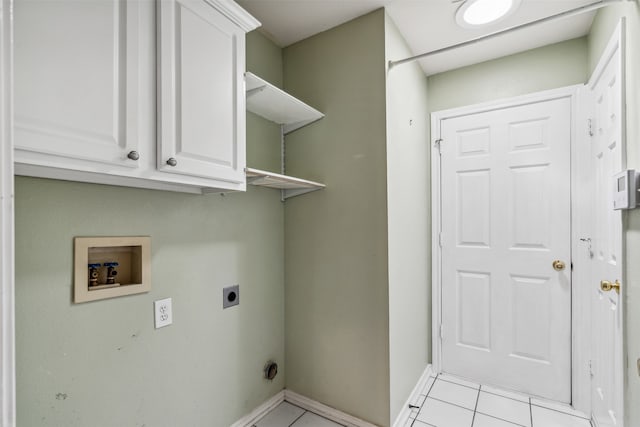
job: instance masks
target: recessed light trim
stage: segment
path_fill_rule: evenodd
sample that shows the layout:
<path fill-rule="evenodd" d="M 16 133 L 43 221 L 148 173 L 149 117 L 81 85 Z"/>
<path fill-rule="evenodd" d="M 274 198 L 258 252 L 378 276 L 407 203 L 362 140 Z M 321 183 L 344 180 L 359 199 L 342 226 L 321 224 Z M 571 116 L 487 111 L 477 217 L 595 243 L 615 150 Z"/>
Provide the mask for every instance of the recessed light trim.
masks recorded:
<path fill-rule="evenodd" d="M 521 0 L 467 0 L 459 7 L 456 13 L 456 20 L 459 25 L 464 28 L 475 29 L 494 24 L 504 19 L 513 13 L 521 3 Z"/>

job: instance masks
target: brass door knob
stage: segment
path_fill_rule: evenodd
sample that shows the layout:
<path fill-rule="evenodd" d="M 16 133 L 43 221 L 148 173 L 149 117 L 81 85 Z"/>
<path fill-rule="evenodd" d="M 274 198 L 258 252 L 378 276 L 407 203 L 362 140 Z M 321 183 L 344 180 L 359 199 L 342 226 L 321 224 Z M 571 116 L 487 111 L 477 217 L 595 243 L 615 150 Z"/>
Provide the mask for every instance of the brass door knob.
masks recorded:
<path fill-rule="evenodd" d="M 566 265 L 563 261 L 559 260 L 555 260 L 552 264 L 553 268 L 557 271 L 561 271 L 565 269 Z"/>
<path fill-rule="evenodd" d="M 621 285 L 619 281 L 617 279 L 614 283 L 610 283 L 612 282 L 606 280 L 602 280 L 600 283 L 600 287 L 602 291 L 606 291 L 607 292 L 612 290 L 613 288 L 619 295 L 620 291 Z"/>

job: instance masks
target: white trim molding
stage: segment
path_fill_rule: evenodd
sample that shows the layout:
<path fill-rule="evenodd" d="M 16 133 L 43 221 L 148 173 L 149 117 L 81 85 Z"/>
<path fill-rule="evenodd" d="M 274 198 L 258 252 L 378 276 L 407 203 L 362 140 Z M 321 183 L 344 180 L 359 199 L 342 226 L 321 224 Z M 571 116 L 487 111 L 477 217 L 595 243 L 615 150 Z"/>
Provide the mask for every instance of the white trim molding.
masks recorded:
<path fill-rule="evenodd" d="M 289 390 L 285 390 L 285 401 L 324 417 L 330 420 L 348 427 L 378 427 L 375 425 L 367 422 L 335 409 L 316 401 Z"/>
<path fill-rule="evenodd" d="M 259 420 L 276 407 L 284 401 L 285 393 L 284 389 L 260 405 L 248 414 L 243 417 L 239 420 L 232 424 L 230 427 L 251 427 Z"/>
<path fill-rule="evenodd" d="M 0 352 L 2 359 L 0 366 L 0 391 L 1 395 L 0 420 L 0 427 L 12 427 L 16 425 L 15 418 L 16 409 L 15 384 L 15 336 L 14 313 L 14 188 L 13 161 L 13 91 L 12 87 L 13 35 L 12 21 L 13 23 L 13 0 L 0 0 L 0 155 L 0 311 Z"/>
<path fill-rule="evenodd" d="M 283 390 L 260 405 L 251 412 L 234 423 L 229 427 L 251 427 L 281 403 L 285 401 L 347 427 L 377 427 L 377 426 L 330 407 L 311 399 L 289 390 Z"/>
<path fill-rule="evenodd" d="M 441 249 L 440 245 L 441 219 L 441 196 L 440 192 L 441 170 L 439 145 L 441 137 L 441 120 L 521 105 L 564 98 L 570 98 L 572 107 L 571 140 L 571 164 L 572 193 L 571 208 L 573 213 L 572 222 L 576 221 L 576 214 L 582 206 L 576 195 L 574 184 L 577 178 L 576 171 L 585 166 L 581 164 L 588 156 L 589 144 L 585 142 L 587 133 L 586 129 L 578 129 L 577 125 L 586 123 L 584 109 L 579 106 L 580 97 L 583 93 L 584 85 L 571 86 L 468 106 L 435 112 L 431 114 L 432 168 L 432 333 L 432 357 L 434 374 L 442 373 L 441 336 L 440 332 L 442 320 L 441 293 Z M 572 314 L 572 368 L 571 377 L 573 394 L 572 399 L 573 405 L 586 412 L 589 406 L 589 396 L 583 392 L 590 382 L 588 366 L 589 342 L 589 311 L 573 309 Z M 586 290 L 575 285 L 576 275 L 580 274 L 574 269 L 572 276 L 572 307 L 584 303 Z M 579 227 L 572 223 L 571 238 L 573 251 L 577 250 L 575 242 L 581 237 Z"/>
<path fill-rule="evenodd" d="M 244 9 L 232 0 L 205 0 L 246 32 L 251 31 L 261 26 L 261 23 Z"/>
<path fill-rule="evenodd" d="M 591 303 L 585 287 L 577 285 L 588 282 L 590 269 L 590 245 L 588 238 L 588 227 L 591 213 L 589 199 L 590 195 L 584 193 L 591 191 L 585 184 L 592 173 L 590 165 L 590 157 L 591 145 L 589 140 L 590 126 L 588 106 L 590 102 L 588 90 L 583 85 L 572 101 L 573 112 L 571 158 L 571 218 L 572 296 L 572 399 L 571 403 L 574 408 L 587 414 L 591 413 L 590 336 Z"/>
<path fill-rule="evenodd" d="M 431 363 L 425 369 L 405 403 L 392 426 L 395 427 L 404 427 L 414 412 L 412 406 L 421 406 L 417 404 L 420 399 L 421 393 L 425 388 L 430 378 L 436 378 Z"/>

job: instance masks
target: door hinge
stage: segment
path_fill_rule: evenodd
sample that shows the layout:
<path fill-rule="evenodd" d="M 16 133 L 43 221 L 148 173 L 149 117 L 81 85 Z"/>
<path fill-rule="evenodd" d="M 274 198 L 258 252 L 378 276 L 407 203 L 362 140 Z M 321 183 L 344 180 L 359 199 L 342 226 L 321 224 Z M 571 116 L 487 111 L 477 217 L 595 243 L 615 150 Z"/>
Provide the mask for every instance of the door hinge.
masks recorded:
<path fill-rule="evenodd" d="M 589 372 L 590 376 L 594 376 L 592 360 L 589 360 L 588 364 Z"/>
<path fill-rule="evenodd" d="M 434 142 L 434 146 L 438 151 L 439 155 L 441 155 L 441 144 L 443 140 L 442 139 L 438 139 Z"/>
<path fill-rule="evenodd" d="M 440 248 L 442 248 L 443 244 L 442 239 L 442 233 L 441 231 L 438 235 L 438 243 Z"/>
<path fill-rule="evenodd" d="M 593 127 L 593 120 L 591 119 L 587 119 L 587 132 L 590 137 L 594 136 Z"/>
<path fill-rule="evenodd" d="M 442 323 L 440 326 L 440 330 L 439 332 L 441 341 L 444 337 L 444 329 Z"/>

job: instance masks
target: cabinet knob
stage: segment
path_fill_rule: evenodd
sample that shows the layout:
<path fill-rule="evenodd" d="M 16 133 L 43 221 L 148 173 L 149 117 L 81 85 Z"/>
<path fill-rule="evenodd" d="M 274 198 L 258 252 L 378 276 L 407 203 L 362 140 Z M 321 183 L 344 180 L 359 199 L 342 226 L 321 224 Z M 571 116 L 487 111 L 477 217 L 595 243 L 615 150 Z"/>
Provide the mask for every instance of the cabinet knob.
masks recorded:
<path fill-rule="evenodd" d="M 177 165 L 177 160 L 174 158 L 169 158 L 166 162 L 167 165 L 174 167 Z"/>
<path fill-rule="evenodd" d="M 130 159 L 135 161 L 139 160 L 140 156 L 138 152 L 136 151 L 130 151 L 127 156 Z"/>

